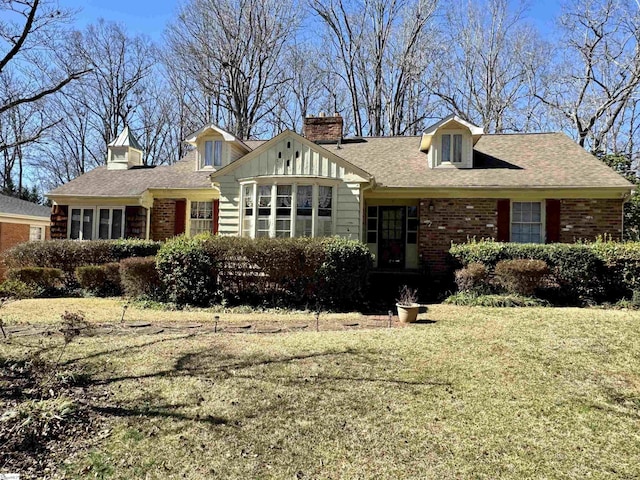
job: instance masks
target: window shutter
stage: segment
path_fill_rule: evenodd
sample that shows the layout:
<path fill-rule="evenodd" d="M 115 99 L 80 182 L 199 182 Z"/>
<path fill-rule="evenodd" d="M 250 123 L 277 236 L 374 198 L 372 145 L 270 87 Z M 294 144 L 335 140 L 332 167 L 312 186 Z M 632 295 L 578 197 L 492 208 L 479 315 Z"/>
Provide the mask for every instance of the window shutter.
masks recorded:
<path fill-rule="evenodd" d="M 179 235 L 185 233 L 186 223 L 186 200 L 177 200 L 175 204 L 176 209 L 175 212 L 175 221 L 174 234 Z"/>
<path fill-rule="evenodd" d="M 501 199 L 497 201 L 497 210 L 498 216 L 497 225 L 498 231 L 497 236 L 497 240 L 501 242 L 510 242 L 510 199 Z"/>
<path fill-rule="evenodd" d="M 213 227 L 213 235 L 218 234 L 219 228 L 219 200 L 214 200 L 213 203 L 213 223 L 212 221 Z"/>
<path fill-rule="evenodd" d="M 561 205 L 560 200 L 554 199 L 546 199 L 546 243 L 554 243 L 560 241 L 560 211 Z"/>

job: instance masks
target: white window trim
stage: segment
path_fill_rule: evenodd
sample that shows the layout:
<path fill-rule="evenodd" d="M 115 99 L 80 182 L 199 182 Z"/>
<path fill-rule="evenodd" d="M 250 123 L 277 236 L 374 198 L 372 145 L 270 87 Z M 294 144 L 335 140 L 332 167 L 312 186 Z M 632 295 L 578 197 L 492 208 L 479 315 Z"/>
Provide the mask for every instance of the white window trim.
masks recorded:
<path fill-rule="evenodd" d="M 540 243 L 545 245 L 546 241 L 546 203 L 544 199 L 535 198 L 531 199 L 524 199 L 510 200 L 510 209 L 509 232 L 509 239 L 511 243 L 513 240 L 513 207 L 514 203 L 540 203 L 541 207 L 541 214 L 540 218 L 541 230 L 541 239 Z"/>
<path fill-rule="evenodd" d="M 30 228 L 29 241 L 44 241 L 45 239 L 46 231 L 44 226 L 40 225 L 30 225 Z M 37 229 L 40 233 L 40 238 L 38 239 L 32 239 L 31 236 L 31 230 L 33 229 Z"/>
<path fill-rule="evenodd" d="M 197 171 L 215 171 L 220 169 L 229 164 L 230 149 L 226 141 L 221 137 L 212 136 L 202 138 L 197 147 Z M 212 149 L 212 165 L 209 166 L 205 165 L 206 155 L 206 144 L 207 140 L 213 142 Z M 215 164 L 215 142 L 217 141 L 221 142 L 221 165 L 217 166 Z"/>
<path fill-rule="evenodd" d="M 271 204 L 269 238 L 275 238 L 276 220 L 277 184 L 292 185 L 292 204 L 290 237 L 295 238 L 295 223 L 297 211 L 297 185 L 311 185 L 313 202 L 312 213 L 312 237 L 320 237 L 318 233 L 319 223 L 318 218 L 319 186 L 332 186 L 332 236 L 336 234 L 338 208 L 337 203 L 337 197 L 340 180 L 328 179 L 321 179 L 314 177 L 268 177 L 264 178 L 246 180 L 240 182 L 238 236 L 243 236 L 243 229 L 245 216 L 243 191 L 245 186 L 253 184 L 253 223 L 249 238 L 256 238 L 258 225 L 258 193 L 258 186 L 271 185 Z"/>
<path fill-rule="evenodd" d="M 82 219 L 85 210 L 93 210 L 92 240 L 101 240 L 98 238 L 99 230 L 99 213 L 101 209 L 109 209 L 109 233 L 111 234 L 112 223 L 113 219 L 113 210 L 122 210 L 122 224 L 119 238 L 124 238 L 125 225 L 126 221 L 126 206 L 103 206 L 99 205 L 95 206 L 77 205 L 69 205 L 67 229 L 67 239 L 71 239 L 71 234 L 72 212 L 75 209 L 81 209 L 80 233 L 80 238 L 76 239 L 84 241 L 82 229 Z"/>
<path fill-rule="evenodd" d="M 185 234 L 191 237 L 191 204 L 194 202 L 208 202 L 212 204 L 212 215 L 211 224 L 212 228 L 210 229 L 210 233 L 213 234 L 213 222 L 215 221 L 214 204 L 214 199 L 200 199 L 196 200 L 186 199 L 185 225 Z"/>

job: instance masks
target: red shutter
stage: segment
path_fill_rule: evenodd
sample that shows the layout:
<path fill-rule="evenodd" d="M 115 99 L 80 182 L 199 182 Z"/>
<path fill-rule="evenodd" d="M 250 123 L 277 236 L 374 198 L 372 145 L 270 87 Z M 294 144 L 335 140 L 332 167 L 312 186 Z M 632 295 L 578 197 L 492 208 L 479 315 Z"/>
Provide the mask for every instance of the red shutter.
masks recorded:
<path fill-rule="evenodd" d="M 175 203 L 175 223 L 174 234 L 179 235 L 185 233 L 186 223 L 186 200 L 177 200 Z"/>
<path fill-rule="evenodd" d="M 560 200 L 554 199 L 546 199 L 546 243 L 554 243 L 560 241 L 560 212 L 561 204 Z"/>
<path fill-rule="evenodd" d="M 497 236 L 497 240 L 501 242 L 510 242 L 510 199 L 501 199 L 497 201 L 497 214 L 498 212 L 497 227 L 498 231 Z"/>
<path fill-rule="evenodd" d="M 214 200 L 213 203 L 213 235 L 218 234 L 219 228 L 219 200 Z"/>

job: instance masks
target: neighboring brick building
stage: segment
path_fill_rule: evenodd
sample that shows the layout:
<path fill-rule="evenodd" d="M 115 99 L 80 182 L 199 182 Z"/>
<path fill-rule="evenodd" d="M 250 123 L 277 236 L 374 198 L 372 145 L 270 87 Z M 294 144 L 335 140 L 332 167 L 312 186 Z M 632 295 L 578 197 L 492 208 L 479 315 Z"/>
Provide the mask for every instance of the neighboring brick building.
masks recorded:
<path fill-rule="evenodd" d="M 30 241 L 42 241 L 50 238 L 50 208 L 15 198 L 0 194 L 0 253 L 20 243 Z M 4 277 L 4 267 L 0 261 L 0 277 Z"/>
<path fill-rule="evenodd" d="M 464 242 L 471 238 L 519 242 L 568 242 L 593 239 L 602 234 L 618 239 L 622 236 L 622 207 L 634 186 L 562 133 L 516 134 L 484 134 L 483 130 L 453 115 L 428 128 L 420 137 L 343 138 L 340 115 L 305 118 L 303 136 L 287 130 L 267 141 L 243 141 L 214 125 L 206 126 L 185 140 L 194 149 L 174 166 L 143 167 L 140 146 L 127 128 L 109 147 L 107 165 L 87 173 L 48 194 L 55 204 L 52 214 L 52 237 L 86 239 L 131 237 L 163 240 L 179 233 L 190 235 L 205 232 L 253 237 L 323 236 L 335 235 L 364 241 L 375 255 L 375 266 L 382 271 L 425 271 L 438 275 L 447 269 L 446 254 L 452 242 Z"/>

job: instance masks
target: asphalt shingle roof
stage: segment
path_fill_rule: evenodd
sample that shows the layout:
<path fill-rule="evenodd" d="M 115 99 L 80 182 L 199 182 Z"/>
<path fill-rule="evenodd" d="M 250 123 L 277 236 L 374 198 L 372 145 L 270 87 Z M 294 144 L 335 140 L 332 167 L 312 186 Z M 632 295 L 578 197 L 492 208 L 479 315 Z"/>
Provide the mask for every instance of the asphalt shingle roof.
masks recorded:
<path fill-rule="evenodd" d="M 341 145 L 326 145 L 322 146 L 374 176 L 379 186 L 404 188 L 439 187 L 485 188 L 500 187 L 514 188 L 557 187 L 631 187 L 631 184 L 577 144 L 563 133 L 543 133 L 539 134 L 509 134 L 483 135 L 474 146 L 474 167 L 470 169 L 442 168 L 429 169 L 427 162 L 427 154 L 419 150 L 421 137 L 372 137 L 354 141 L 345 140 Z M 195 150 L 174 165 L 124 170 L 109 170 L 105 167 L 99 167 L 50 192 L 53 195 L 120 196 L 137 196 L 150 188 L 207 188 L 211 186 L 210 172 L 195 171 Z M 249 147 L 255 149 L 266 141 L 245 141 Z"/>
<path fill-rule="evenodd" d="M 11 214 L 43 217 L 47 220 L 50 216 L 50 208 L 13 197 L 0 194 L 0 214 Z"/>

